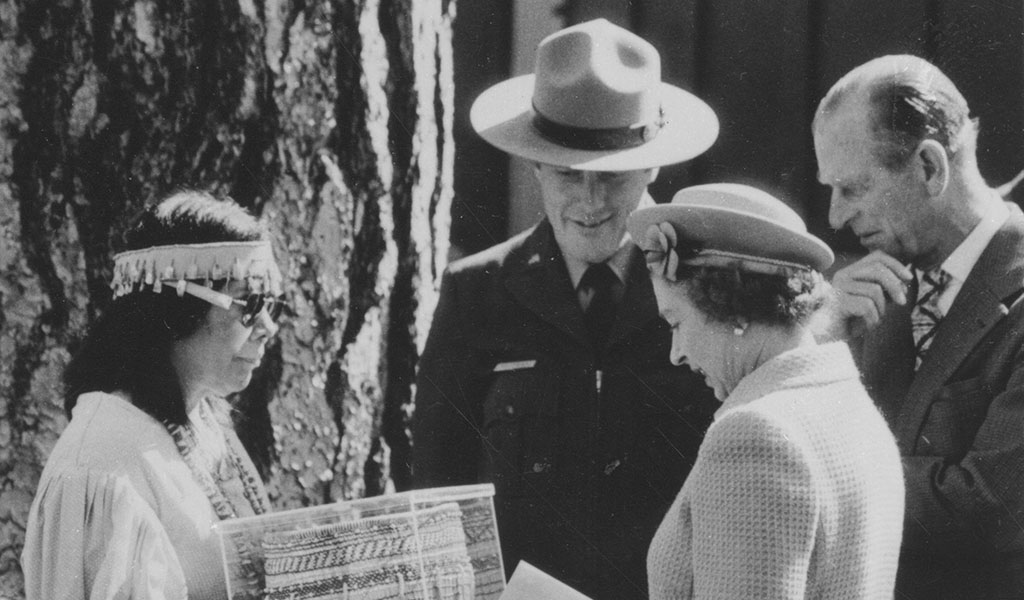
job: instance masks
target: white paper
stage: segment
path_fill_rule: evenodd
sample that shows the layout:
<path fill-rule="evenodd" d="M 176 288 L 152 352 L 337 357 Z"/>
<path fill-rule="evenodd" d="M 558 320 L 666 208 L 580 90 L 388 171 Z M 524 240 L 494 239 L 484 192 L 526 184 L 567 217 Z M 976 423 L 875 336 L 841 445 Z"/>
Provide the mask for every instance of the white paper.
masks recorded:
<path fill-rule="evenodd" d="M 550 575 L 524 561 L 520 561 L 499 600 L 591 600 L 591 599 Z"/>

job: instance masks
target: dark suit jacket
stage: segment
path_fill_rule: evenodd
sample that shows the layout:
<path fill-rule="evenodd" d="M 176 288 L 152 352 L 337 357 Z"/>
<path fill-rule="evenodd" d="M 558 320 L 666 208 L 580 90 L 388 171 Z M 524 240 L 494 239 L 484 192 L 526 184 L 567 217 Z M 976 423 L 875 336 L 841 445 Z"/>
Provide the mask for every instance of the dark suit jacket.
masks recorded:
<path fill-rule="evenodd" d="M 595 598 L 646 598 L 645 554 L 651 538 L 694 462 L 702 436 L 719 404 L 699 376 L 669 362 L 670 330 L 660 317 L 641 252 L 634 248 L 628 281 L 600 368 L 588 340 L 581 310 L 549 222 L 543 221 L 532 230 L 481 253 L 452 264 L 445 276 L 430 335 L 419 365 L 414 426 L 414 479 L 417 487 L 493 482 L 505 568 L 509 574 L 521 558 Z"/>
<path fill-rule="evenodd" d="M 882 323 L 857 343 L 853 343 L 868 389 L 883 410 L 895 434 L 903 457 L 907 494 L 905 528 L 896 597 L 920 599 L 963 598 L 1024 598 L 1024 354 L 1024 215 L 1012 204 L 1010 217 L 984 251 L 937 330 L 927 356 L 915 376 L 909 305 L 887 309 Z"/>

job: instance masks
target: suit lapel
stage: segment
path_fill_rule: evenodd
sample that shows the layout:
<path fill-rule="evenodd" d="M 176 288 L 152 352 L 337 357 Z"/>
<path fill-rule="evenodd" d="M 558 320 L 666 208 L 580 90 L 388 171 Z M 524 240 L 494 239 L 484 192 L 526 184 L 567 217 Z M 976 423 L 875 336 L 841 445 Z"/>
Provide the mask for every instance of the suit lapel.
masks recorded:
<path fill-rule="evenodd" d="M 1024 281 L 1024 216 L 1011 206 L 1011 215 L 983 252 L 958 294 L 949 312 L 940 325 L 926 359 L 918 371 L 903 403 L 897 420 L 898 438 L 911 445 L 916 439 L 926 413 L 937 392 L 984 337 L 1009 312 L 1002 300 L 1018 293 Z"/>
<path fill-rule="evenodd" d="M 563 259 L 548 220 L 543 220 L 525 240 L 520 254 L 506 264 L 505 285 L 507 290 L 520 304 L 543 320 L 580 342 L 589 344 L 585 323 Z"/>

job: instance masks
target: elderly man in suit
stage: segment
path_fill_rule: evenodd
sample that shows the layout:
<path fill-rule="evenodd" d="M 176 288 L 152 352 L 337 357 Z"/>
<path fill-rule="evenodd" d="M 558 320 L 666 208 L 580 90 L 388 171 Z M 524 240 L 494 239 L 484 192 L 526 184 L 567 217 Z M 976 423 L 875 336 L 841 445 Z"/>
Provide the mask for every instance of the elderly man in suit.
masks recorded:
<path fill-rule="evenodd" d="M 414 479 L 417 487 L 493 482 L 504 563 L 509 573 L 523 559 L 594 598 L 646 598 L 645 553 L 655 529 L 687 475 L 717 402 L 701 377 L 668 361 L 671 333 L 659 316 L 642 254 L 626 235 L 626 216 L 639 205 L 653 203 L 645 191 L 661 165 L 687 160 L 711 146 L 719 126 L 709 106 L 683 90 L 661 82 L 659 53 L 643 39 L 602 19 L 567 28 L 541 41 L 534 74 L 499 83 L 477 98 L 470 115 L 475 129 L 489 143 L 533 162 L 547 216 L 535 227 L 503 243 L 451 265 L 443 279 L 439 304 L 419 367 L 414 424 Z"/>
<path fill-rule="evenodd" d="M 1017 598 L 1024 594 L 1024 287 L 1024 215 L 984 182 L 976 162 L 977 123 L 956 86 L 936 66 L 914 56 L 886 56 L 857 67 L 838 81 L 819 104 L 813 127 L 820 182 L 832 188 L 829 218 L 833 228 L 850 228 L 870 254 L 836 273 L 833 282 L 840 294 L 835 333 L 849 340 L 857 355 L 867 388 L 889 420 L 901 450 L 907 489 L 904 534 L 897 584 L 898 599 Z"/>

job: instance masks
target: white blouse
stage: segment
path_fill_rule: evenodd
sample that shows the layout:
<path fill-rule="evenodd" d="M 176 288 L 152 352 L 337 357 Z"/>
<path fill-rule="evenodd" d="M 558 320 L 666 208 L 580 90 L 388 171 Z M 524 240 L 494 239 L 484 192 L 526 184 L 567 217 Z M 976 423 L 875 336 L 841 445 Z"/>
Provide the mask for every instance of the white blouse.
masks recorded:
<path fill-rule="evenodd" d="M 27 600 L 128 599 L 226 598 L 226 587 L 219 546 L 211 527 L 219 521 L 207 496 L 180 455 L 174 441 L 163 425 L 120 396 L 96 392 L 80 396 L 68 427 L 60 437 L 46 464 L 30 513 L 22 558 Z M 220 486 L 240 516 L 252 513 L 237 472 Z M 190 417 L 200 439 L 224 439 L 195 414 Z"/>

